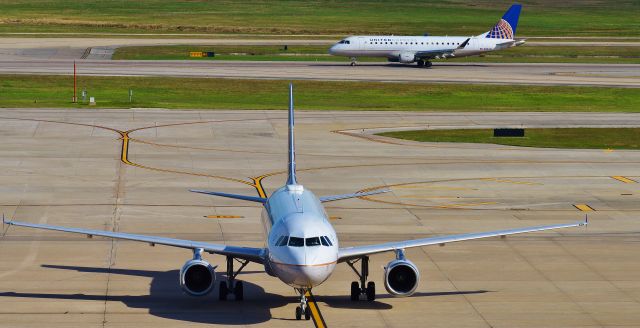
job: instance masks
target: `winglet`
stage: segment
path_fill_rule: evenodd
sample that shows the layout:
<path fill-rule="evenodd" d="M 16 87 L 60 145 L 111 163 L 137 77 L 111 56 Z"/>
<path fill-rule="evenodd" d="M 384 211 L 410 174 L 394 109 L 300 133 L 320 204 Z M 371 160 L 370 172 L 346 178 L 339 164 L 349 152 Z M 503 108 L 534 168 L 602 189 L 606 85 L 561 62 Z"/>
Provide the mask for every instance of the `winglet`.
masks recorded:
<path fill-rule="evenodd" d="M 469 42 L 470 40 L 470 38 L 468 38 L 456 49 L 464 49 Z"/>
<path fill-rule="evenodd" d="M 288 122 L 288 176 L 287 185 L 297 185 L 296 172 L 295 156 L 294 129 L 294 114 L 293 91 L 293 85 L 291 82 L 289 85 L 289 99 Z"/>

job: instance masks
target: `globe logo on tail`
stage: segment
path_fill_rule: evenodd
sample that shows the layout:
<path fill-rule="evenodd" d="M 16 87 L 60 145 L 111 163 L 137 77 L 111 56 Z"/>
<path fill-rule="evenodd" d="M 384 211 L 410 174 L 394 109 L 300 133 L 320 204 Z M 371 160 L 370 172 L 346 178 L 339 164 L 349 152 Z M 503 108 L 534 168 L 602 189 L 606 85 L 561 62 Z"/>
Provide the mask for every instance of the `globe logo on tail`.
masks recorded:
<path fill-rule="evenodd" d="M 513 30 L 511 26 L 506 20 L 502 19 L 488 32 L 486 38 L 505 39 L 513 39 L 514 35 Z"/>

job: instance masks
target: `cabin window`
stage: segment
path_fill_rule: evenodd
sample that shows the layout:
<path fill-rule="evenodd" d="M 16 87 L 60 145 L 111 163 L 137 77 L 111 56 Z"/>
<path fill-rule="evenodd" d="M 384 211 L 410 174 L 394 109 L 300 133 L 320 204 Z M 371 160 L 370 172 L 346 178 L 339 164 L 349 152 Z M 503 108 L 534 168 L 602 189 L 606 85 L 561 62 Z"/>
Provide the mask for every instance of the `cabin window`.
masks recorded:
<path fill-rule="evenodd" d="M 321 244 L 320 238 L 318 237 L 312 237 L 310 238 L 306 238 L 305 242 L 306 246 L 320 246 Z"/>
<path fill-rule="evenodd" d="M 290 237 L 289 240 L 288 245 L 292 247 L 303 247 L 304 245 L 304 238 L 292 237 Z"/>

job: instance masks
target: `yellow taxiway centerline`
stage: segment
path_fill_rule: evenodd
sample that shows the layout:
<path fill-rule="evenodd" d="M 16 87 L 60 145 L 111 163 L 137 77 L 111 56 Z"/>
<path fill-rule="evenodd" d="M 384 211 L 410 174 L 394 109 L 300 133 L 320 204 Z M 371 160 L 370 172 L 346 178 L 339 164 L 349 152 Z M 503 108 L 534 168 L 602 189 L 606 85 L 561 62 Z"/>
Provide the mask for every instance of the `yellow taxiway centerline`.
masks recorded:
<path fill-rule="evenodd" d="M 326 324 L 313 295 L 310 291 L 307 291 L 305 296 L 307 297 L 307 307 L 308 305 L 311 311 L 313 321 L 316 328 L 324 328 L 328 326 Z"/>
<path fill-rule="evenodd" d="M 612 178 L 625 183 L 637 183 L 637 181 L 633 180 L 623 176 L 613 176 L 610 178 Z"/>
<path fill-rule="evenodd" d="M 573 206 L 577 208 L 578 210 L 587 212 L 591 211 L 595 211 L 596 210 L 586 204 L 574 204 Z"/>

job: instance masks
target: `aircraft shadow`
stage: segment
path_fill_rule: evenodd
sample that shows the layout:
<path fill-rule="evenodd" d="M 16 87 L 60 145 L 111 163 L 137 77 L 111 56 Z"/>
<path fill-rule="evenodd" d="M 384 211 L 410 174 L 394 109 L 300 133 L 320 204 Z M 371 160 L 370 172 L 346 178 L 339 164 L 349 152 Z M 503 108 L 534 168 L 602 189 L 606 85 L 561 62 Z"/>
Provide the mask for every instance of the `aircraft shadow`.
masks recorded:
<path fill-rule="evenodd" d="M 257 285 L 244 281 L 245 300 L 241 302 L 235 302 L 232 298 L 228 301 L 217 301 L 217 287 L 208 297 L 192 297 L 184 294 L 178 284 L 179 270 L 162 271 L 123 269 L 53 265 L 41 265 L 45 268 L 68 270 L 85 273 L 99 273 L 152 278 L 148 295 L 106 295 L 38 293 L 0 292 L 0 297 L 101 301 L 121 302 L 130 308 L 147 309 L 149 314 L 162 318 L 195 323 L 234 325 L 247 325 L 265 322 L 273 319 L 284 320 L 294 320 L 293 317 L 276 318 L 271 315 L 271 309 L 297 303 L 298 299 L 295 295 L 288 296 L 266 293 L 263 288 Z M 394 297 L 386 294 L 378 294 L 375 302 L 362 301 L 356 302 L 351 301 L 347 295 L 315 295 L 316 300 L 334 308 L 390 310 L 392 305 L 378 301 Z M 484 289 L 474 291 L 465 291 L 416 293 L 411 297 L 429 297 L 455 295 L 478 294 L 489 292 Z M 262 274 L 262 271 L 244 271 L 240 274 Z M 217 279 L 225 279 L 225 274 L 217 274 Z"/>
<path fill-rule="evenodd" d="M 41 265 L 46 268 L 69 270 L 86 273 L 108 273 L 118 275 L 145 277 L 152 278 L 148 295 L 114 295 L 66 294 L 0 292 L 0 297 L 8 297 L 73 300 L 104 301 L 121 302 L 130 308 L 147 309 L 150 314 L 158 317 L 187 322 L 213 324 L 236 325 L 247 325 L 265 322 L 274 319 L 271 314 L 271 309 L 284 306 L 298 301 L 294 296 L 288 297 L 267 293 L 259 286 L 243 280 L 245 300 L 241 302 L 234 301 L 232 297 L 227 301 L 217 301 L 218 286 L 210 295 L 203 297 L 192 297 L 184 294 L 178 284 L 179 270 L 163 271 L 116 269 L 90 267 L 47 265 Z M 262 271 L 249 271 L 240 274 L 239 279 L 242 274 L 263 273 Z M 217 279 L 223 279 L 225 274 L 217 274 Z"/>
<path fill-rule="evenodd" d="M 335 296 L 324 296 L 314 295 L 317 301 L 326 303 L 329 307 L 336 308 L 361 309 L 371 309 L 384 310 L 393 309 L 392 305 L 385 303 L 379 301 L 381 300 L 395 298 L 394 296 L 387 294 L 376 294 L 376 300 L 372 302 L 364 301 L 353 302 L 348 297 L 343 295 Z M 490 292 L 486 290 L 474 290 L 472 291 L 462 291 L 440 292 L 416 292 L 410 297 L 431 297 L 442 296 L 457 295 L 480 294 Z"/>

